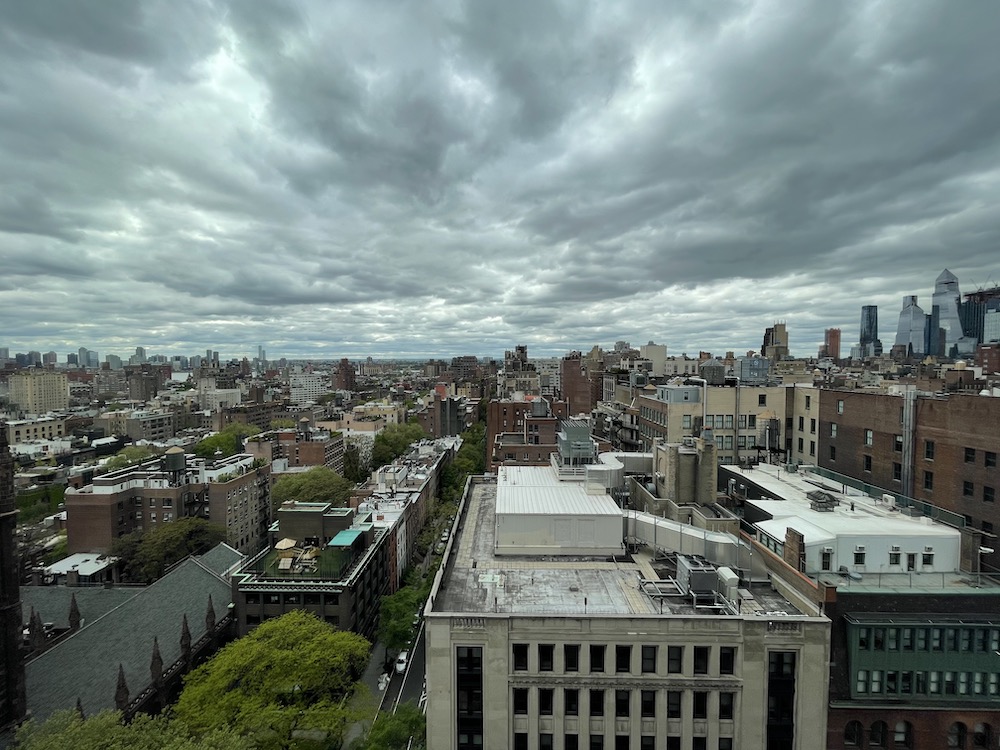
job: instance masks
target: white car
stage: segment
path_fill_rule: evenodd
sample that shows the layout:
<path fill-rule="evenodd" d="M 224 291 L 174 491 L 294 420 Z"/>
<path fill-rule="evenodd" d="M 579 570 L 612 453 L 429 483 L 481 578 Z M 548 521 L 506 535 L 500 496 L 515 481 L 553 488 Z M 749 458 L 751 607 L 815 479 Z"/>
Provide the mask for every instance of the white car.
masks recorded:
<path fill-rule="evenodd" d="M 409 655 L 408 651 L 404 651 L 399 654 L 395 663 L 395 670 L 397 674 L 404 674 L 407 668 Z"/>

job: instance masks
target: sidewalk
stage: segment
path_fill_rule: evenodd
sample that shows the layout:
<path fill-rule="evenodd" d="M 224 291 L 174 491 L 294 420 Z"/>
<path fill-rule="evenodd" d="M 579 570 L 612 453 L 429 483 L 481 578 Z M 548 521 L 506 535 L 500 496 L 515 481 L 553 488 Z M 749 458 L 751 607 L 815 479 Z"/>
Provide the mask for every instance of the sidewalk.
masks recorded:
<path fill-rule="evenodd" d="M 385 646 L 380 643 L 374 643 L 368 665 L 359 683 L 359 688 L 351 700 L 351 709 L 365 717 L 351 724 L 345 732 L 343 747 L 349 748 L 354 741 L 365 736 L 370 728 L 386 692 L 379 690 L 379 679 L 383 672 L 383 666 L 385 654 Z"/>

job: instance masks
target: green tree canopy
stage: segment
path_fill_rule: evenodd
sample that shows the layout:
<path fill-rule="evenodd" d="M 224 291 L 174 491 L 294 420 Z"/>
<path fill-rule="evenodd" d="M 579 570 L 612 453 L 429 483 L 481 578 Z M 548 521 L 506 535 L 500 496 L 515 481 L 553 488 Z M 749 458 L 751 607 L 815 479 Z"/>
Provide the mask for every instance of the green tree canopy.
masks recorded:
<path fill-rule="evenodd" d="M 167 568 L 191 554 L 203 554 L 227 538 L 225 529 L 200 518 L 188 517 L 169 523 L 163 523 L 148 531 L 136 531 L 118 538 L 113 543 L 109 554 L 119 558 L 124 576 L 130 581 L 148 583 L 162 576 Z"/>
<path fill-rule="evenodd" d="M 183 725 L 171 721 L 163 716 L 155 717 L 139 714 L 129 724 L 124 724 L 120 712 L 106 711 L 85 719 L 75 709 L 55 713 L 43 723 L 29 721 L 17 730 L 17 747 L 21 750 L 105 750 L 111 749 L 146 750 L 247 750 L 257 747 L 254 743 L 230 728 L 220 727 L 197 738 L 190 736 Z"/>
<path fill-rule="evenodd" d="M 350 481 L 355 483 L 359 483 L 364 481 L 368 478 L 369 470 L 367 465 L 362 458 L 360 448 L 355 444 L 347 443 L 345 447 L 344 470 L 344 477 Z"/>
<path fill-rule="evenodd" d="M 109 471 L 123 468 L 137 464 L 155 455 L 152 450 L 145 446 L 133 446 L 125 447 L 113 456 L 103 466 Z"/>
<path fill-rule="evenodd" d="M 416 422 L 397 425 L 391 425 L 383 429 L 375 438 L 372 453 L 372 467 L 380 467 L 390 463 L 405 452 L 411 444 L 428 436 Z"/>
<path fill-rule="evenodd" d="M 298 474 L 288 474 L 281 477 L 272 489 L 272 502 L 275 508 L 288 501 L 307 502 L 327 502 L 339 507 L 345 505 L 353 485 L 338 473 L 326 467 L 320 466 Z"/>
<path fill-rule="evenodd" d="M 295 420 L 290 418 L 275 418 L 270 421 L 270 428 L 273 430 L 295 428 L 296 424 Z"/>
<path fill-rule="evenodd" d="M 408 702 L 399 705 L 394 713 L 380 712 L 368 737 L 360 744 L 355 744 L 355 750 L 423 750 L 426 746 L 426 718 L 417 706 Z M 409 744 L 411 736 L 414 744 Z"/>
<path fill-rule="evenodd" d="M 257 434 L 262 431 L 254 425 L 238 423 L 231 423 L 222 430 L 201 440 L 195 445 L 193 452 L 198 456 L 204 458 L 213 458 L 218 450 L 222 457 L 230 456 L 242 451 L 244 438 Z"/>
<path fill-rule="evenodd" d="M 370 644 L 362 637 L 352 632 L 336 630 L 308 612 L 294 611 L 263 623 L 248 635 L 226 646 L 207 662 L 189 674 L 175 709 L 174 716 L 198 737 L 223 727 L 231 727 L 239 733 L 253 737 L 262 749 L 314 746 L 338 747 L 351 716 L 345 704 L 367 663 Z"/>
<path fill-rule="evenodd" d="M 379 620 L 377 632 L 377 640 L 385 645 L 387 654 L 391 651 L 397 652 L 405 649 L 413 633 L 413 618 L 424 601 L 421 591 L 413 586 L 404 586 L 391 595 L 383 596 L 381 600 Z"/>

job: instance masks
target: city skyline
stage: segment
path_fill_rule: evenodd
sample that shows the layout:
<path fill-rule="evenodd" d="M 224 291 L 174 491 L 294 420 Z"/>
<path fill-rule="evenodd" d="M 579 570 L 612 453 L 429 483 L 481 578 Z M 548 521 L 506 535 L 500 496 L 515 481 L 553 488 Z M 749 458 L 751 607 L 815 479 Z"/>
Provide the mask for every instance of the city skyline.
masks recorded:
<path fill-rule="evenodd" d="M 1000 121 L 991 74 L 1000 64 L 992 32 L 1000 18 L 997 6 L 765 3 L 683 7 L 469 3 L 394 7 L 363 4 L 148 3 L 123 6 L 8 7 L 0 31 L 0 252 L 3 262 L 0 344 L 14 351 L 128 353 L 137 345 L 168 356 L 215 349 L 226 359 L 265 349 L 274 358 L 306 359 L 495 356 L 522 342 L 539 358 L 621 341 L 665 343 L 671 354 L 756 350 L 766 327 L 785 320 L 792 356 L 815 356 L 827 328 L 841 328 L 845 350 L 857 342 L 860 306 L 881 307 L 881 339 L 890 346 L 903 296 L 916 295 L 929 309 L 936 276 L 948 267 L 966 292 L 996 284 L 995 254 L 1000 232 L 994 213 Z"/>

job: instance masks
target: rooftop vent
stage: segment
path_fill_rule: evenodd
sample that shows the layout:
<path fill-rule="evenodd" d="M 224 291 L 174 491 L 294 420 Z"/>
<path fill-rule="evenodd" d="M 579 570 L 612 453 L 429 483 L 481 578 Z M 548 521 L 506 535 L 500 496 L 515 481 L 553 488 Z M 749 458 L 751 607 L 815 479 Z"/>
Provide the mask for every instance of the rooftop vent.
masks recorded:
<path fill-rule="evenodd" d="M 830 493 L 820 490 L 815 490 L 807 493 L 806 495 L 810 502 L 811 509 L 818 512 L 832 512 L 840 503 L 839 499 Z"/>

